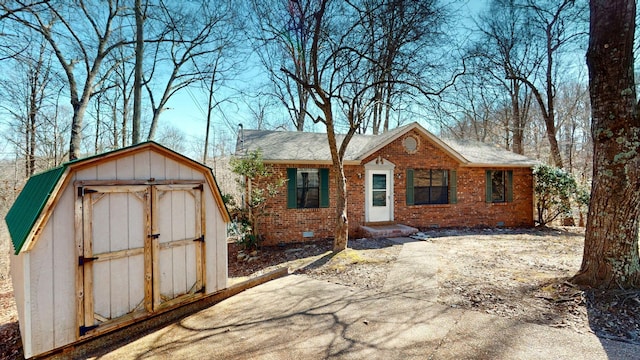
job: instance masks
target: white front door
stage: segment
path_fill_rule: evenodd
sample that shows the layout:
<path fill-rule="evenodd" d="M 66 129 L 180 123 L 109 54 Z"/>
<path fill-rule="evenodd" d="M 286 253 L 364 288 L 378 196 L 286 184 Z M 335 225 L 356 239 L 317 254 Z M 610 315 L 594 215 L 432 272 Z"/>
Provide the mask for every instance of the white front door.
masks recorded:
<path fill-rule="evenodd" d="M 367 170 L 366 201 L 365 200 L 367 214 L 366 219 L 367 222 L 387 222 L 393 220 L 392 211 L 393 196 L 392 191 L 392 171 L 388 170 Z"/>

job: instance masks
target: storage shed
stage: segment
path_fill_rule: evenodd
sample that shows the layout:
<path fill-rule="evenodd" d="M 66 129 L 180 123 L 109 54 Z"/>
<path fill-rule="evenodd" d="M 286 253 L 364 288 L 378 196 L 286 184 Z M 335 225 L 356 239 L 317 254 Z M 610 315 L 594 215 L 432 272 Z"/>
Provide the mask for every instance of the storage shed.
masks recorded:
<path fill-rule="evenodd" d="M 226 227 L 229 216 L 210 168 L 153 142 L 148 142 L 99 155 L 69 162 L 30 178 L 5 218 L 15 251 L 11 259 L 11 273 L 18 312 L 25 357 L 43 354 L 64 346 L 123 326 L 224 289 L 227 285 L 227 260 Z"/>

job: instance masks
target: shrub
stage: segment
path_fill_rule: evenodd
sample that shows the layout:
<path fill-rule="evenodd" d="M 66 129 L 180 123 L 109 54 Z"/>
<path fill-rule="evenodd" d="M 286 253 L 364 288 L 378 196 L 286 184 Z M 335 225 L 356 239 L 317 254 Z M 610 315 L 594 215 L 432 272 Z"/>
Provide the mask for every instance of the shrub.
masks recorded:
<path fill-rule="evenodd" d="M 537 212 L 537 221 L 539 225 L 543 226 L 551 222 L 561 215 L 571 216 L 571 202 L 574 201 L 581 207 L 588 203 L 589 194 L 586 189 L 579 187 L 574 177 L 569 173 L 561 169 L 552 167 L 548 165 L 537 165 L 533 171 L 535 183 L 534 191 L 535 195 L 535 204 Z"/>
<path fill-rule="evenodd" d="M 258 231 L 260 219 L 267 214 L 266 207 L 268 200 L 276 196 L 285 183 L 287 179 L 274 177 L 271 168 L 264 163 L 261 152 L 258 150 L 248 153 L 246 156 L 232 159 L 230 163 L 233 172 L 241 176 L 238 182 L 238 184 L 244 197 L 240 207 L 235 211 L 236 215 L 235 218 L 239 233 L 235 242 L 247 250 L 258 249 L 261 237 Z"/>

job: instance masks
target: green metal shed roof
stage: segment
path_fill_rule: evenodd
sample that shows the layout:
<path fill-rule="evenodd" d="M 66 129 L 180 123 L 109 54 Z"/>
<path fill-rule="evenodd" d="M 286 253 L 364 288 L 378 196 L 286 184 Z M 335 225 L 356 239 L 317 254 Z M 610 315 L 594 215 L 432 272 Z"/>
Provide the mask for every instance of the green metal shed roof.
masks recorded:
<path fill-rule="evenodd" d="M 15 255 L 19 253 L 27 238 L 32 228 L 35 224 L 58 182 L 59 182 L 67 167 L 67 163 L 63 165 L 33 176 L 28 180 L 23 189 L 6 215 L 5 219 L 12 241 Z"/>

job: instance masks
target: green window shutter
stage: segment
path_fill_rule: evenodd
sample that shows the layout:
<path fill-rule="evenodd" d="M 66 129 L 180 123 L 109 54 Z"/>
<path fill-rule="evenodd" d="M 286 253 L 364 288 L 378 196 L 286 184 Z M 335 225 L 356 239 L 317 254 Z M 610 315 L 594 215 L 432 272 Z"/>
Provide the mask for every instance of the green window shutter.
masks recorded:
<path fill-rule="evenodd" d="M 320 195 L 320 201 L 319 206 L 322 208 L 329 208 L 329 170 L 330 169 L 326 168 L 319 169 Z"/>
<path fill-rule="evenodd" d="M 449 203 L 452 204 L 456 204 L 457 202 L 457 171 L 455 170 L 450 170 L 449 173 Z"/>
<path fill-rule="evenodd" d="M 414 186 L 413 182 L 414 178 L 414 170 L 412 169 L 407 169 L 406 176 L 406 204 L 409 205 L 414 205 Z"/>
<path fill-rule="evenodd" d="M 513 172 L 514 171 L 510 170 L 505 172 L 507 177 L 506 182 L 506 201 L 509 202 L 513 202 Z"/>
<path fill-rule="evenodd" d="M 288 181 L 287 188 L 287 208 L 297 208 L 297 193 L 296 189 L 297 185 L 297 168 L 287 168 L 287 177 Z"/>
<path fill-rule="evenodd" d="M 491 203 L 492 201 L 492 171 L 487 169 L 486 174 L 486 202 Z"/>

